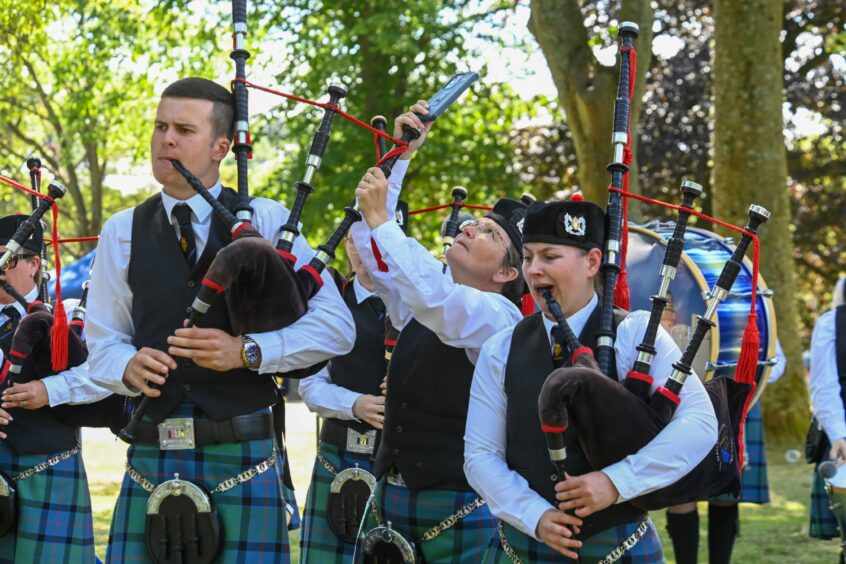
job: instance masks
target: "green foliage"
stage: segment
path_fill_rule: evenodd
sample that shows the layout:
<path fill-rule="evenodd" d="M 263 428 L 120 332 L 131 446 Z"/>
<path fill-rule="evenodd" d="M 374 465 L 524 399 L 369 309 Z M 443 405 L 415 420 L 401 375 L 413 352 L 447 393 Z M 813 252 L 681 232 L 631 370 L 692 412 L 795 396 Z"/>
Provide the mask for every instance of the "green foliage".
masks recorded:
<path fill-rule="evenodd" d="M 475 2 L 373 1 L 351 3 L 337 0 L 316 3 L 300 0 L 275 11 L 272 7 L 263 15 L 282 36 L 289 37 L 290 53 L 269 67 L 284 90 L 315 99 L 326 99 L 325 88 L 331 81 L 343 83 L 349 91 L 341 106 L 366 122 L 375 114 L 387 115 L 389 123 L 418 99 L 431 97 L 456 71 L 465 70 L 473 53 L 465 50 L 466 39 L 475 24 L 489 20 L 491 14 L 506 7 L 501 2 L 474 11 Z M 514 123 L 528 110 L 508 86 L 486 83 L 483 78 L 435 124 L 428 142 L 415 158 L 404 192 L 413 209 L 447 201 L 453 185 L 465 185 L 470 191 L 469 203 L 488 203 L 496 196 L 520 194 L 510 133 Z M 340 208 L 352 199 L 354 189 L 365 170 L 375 162 L 372 134 L 336 117 L 331 142 L 321 169 L 313 181 L 317 192 L 310 197 L 303 220 L 313 241 L 323 240 L 341 215 Z M 293 200 L 295 181 L 302 178 L 306 153 L 323 111 L 287 103 L 254 125 L 257 155 L 270 150 L 268 146 L 300 147 L 277 158 L 265 179 L 253 184 L 254 191 L 270 197 Z M 413 231 L 431 245 L 439 222 L 427 219 L 423 225 L 418 221 Z"/>

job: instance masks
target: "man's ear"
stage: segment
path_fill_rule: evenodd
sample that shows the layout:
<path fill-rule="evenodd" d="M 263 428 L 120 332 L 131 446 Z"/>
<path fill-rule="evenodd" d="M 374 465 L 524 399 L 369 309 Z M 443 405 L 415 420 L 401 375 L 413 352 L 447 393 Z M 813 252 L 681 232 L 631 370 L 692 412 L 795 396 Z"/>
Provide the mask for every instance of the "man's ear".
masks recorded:
<path fill-rule="evenodd" d="M 231 141 L 225 136 L 221 136 L 216 139 L 213 144 L 213 151 L 212 156 L 213 160 L 220 162 L 225 158 L 229 151 L 231 147 Z"/>

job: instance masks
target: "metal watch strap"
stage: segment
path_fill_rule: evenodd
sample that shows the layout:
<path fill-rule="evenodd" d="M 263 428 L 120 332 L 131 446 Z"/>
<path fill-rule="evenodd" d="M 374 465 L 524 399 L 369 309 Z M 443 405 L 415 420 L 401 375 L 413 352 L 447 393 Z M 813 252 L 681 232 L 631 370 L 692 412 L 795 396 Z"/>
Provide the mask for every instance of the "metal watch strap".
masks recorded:
<path fill-rule="evenodd" d="M 235 476 L 222 481 L 211 491 L 212 494 L 224 492 L 250 480 L 272 468 L 276 464 L 278 457 L 278 450 L 274 447 L 270 456 L 261 462 Z M 147 492 L 151 493 L 155 490 L 156 486 L 148 480 L 126 460 L 126 471 L 128 476 L 138 485 Z"/>
<path fill-rule="evenodd" d="M 241 338 L 242 341 L 241 358 L 245 368 L 255 370 L 259 368 L 261 364 L 261 352 L 260 348 L 254 339 L 246 335 L 242 335 Z M 254 346 L 257 352 L 258 350 L 258 356 L 254 363 L 248 358 L 248 349 Z"/>

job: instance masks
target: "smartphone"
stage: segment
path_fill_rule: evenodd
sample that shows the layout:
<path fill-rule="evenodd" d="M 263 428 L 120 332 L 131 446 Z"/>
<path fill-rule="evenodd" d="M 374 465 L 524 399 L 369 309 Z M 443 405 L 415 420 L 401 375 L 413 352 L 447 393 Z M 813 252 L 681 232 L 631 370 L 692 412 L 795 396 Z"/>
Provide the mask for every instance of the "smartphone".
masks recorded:
<path fill-rule="evenodd" d="M 465 72 L 454 75 L 441 90 L 428 100 L 429 106 L 429 113 L 419 118 L 424 122 L 435 121 L 445 110 L 479 78 L 478 72 Z"/>

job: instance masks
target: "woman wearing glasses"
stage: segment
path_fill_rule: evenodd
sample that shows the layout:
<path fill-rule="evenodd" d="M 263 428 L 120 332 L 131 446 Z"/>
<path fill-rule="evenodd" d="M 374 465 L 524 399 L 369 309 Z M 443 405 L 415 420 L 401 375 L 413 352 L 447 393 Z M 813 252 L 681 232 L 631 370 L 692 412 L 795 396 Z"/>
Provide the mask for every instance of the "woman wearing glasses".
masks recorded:
<path fill-rule="evenodd" d="M 446 254 L 447 269 L 415 240 L 404 235 L 387 210 L 394 208 L 410 157 L 424 141 L 432 122 L 424 125 L 418 116 L 428 113 L 427 103 L 420 101 L 396 120 L 395 135 L 400 135 L 403 124 L 418 129 L 422 134 L 394 166 L 389 183 L 378 168 L 369 169 L 355 191 L 365 220 L 355 225 L 352 232 L 355 243 L 395 326 L 402 330 L 391 360 L 387 382 L 384 429 L 373 468 L 378 479 L 375 509 L 365 530 L 390 521 L 392 528 L 414 543 L 427 562 L 479 561 L 495 524 L 489 511 L 467 482 L 463 470 L 463 438 L 472 374 L 482 344 L 496 333 L 522 319 L 518 305 L 524 290 L 520 269 L 520 225 L 526 206 L 514 200 L 501 199 L 489 215 L 466 227 Z"/>

